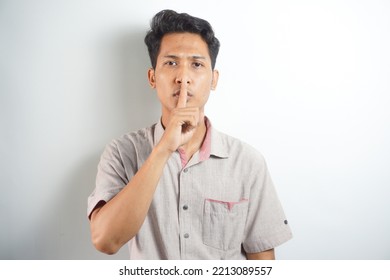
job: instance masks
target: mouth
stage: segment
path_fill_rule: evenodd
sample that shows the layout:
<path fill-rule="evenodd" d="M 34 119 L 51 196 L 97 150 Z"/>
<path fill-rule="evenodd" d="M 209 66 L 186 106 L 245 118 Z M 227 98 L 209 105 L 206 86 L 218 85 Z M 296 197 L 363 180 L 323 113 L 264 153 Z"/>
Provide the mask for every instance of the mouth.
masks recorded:
<path fill-rule="evenodd" d="M 172 96 L 176 98 L 178 98 L 180 94 L 180 92 L 182 91 L 178 90 L 174 92 Z M 193 95 L 191 92 L 187 91 L 187 95 L 188 97 L 192 97 Z"/>
<path fill-rule="evenodd" d="M 172 96 L 173 98 L 178 99 L 180 95 L 180 90 L 176 91 L 172 94 Z M 187 103 L 192 96 L 193 98 L 193 94 L 191 92 L 187 92 Z"/>

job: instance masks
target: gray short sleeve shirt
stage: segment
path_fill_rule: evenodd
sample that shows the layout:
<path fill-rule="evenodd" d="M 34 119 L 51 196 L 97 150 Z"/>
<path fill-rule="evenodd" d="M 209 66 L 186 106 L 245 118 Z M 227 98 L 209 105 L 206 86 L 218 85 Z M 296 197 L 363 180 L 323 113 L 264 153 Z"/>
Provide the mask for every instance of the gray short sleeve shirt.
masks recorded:
<path fill-rule="evenodd" d="M 138 234 L 129 243 L 130 259 L 246 259 L 245 253 L 255 253 L 274 248 L 290 239 L 292 234 L 269 174 L 263 156 L 249 145 L 216 130 L 208 122 L 208 132 L 206 136 L 209 140 L 206 158 L 202 149 L 195 154 L 184 166 L 179 150 L 172 154 L 165 167 L 155 192 L 153 200 L 145 220 Z M 123 136 L 107 145 L 99 163 L 95 189 L 88 199 L 88 216 L 100 200 L 108 201 L 124 188 L 148 157 L 154 147 L 162 137 L 164 130 L 160 122 L 152 126 Z"/>

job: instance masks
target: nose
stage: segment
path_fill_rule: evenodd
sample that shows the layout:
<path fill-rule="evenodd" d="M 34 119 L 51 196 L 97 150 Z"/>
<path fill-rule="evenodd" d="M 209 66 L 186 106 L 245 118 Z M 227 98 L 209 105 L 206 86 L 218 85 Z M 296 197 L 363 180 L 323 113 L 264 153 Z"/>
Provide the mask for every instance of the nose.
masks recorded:
<path fill-rule="evenodd" d="M 176 78 L 176 83 L 179 84 L 185 84 L 189 85 L 190 84 L 190 80 L 188 79 Z"/>
<path fill-rule="evenodd" d="M 191 79 L 189 73 L 189 72 L 185 67 L 181 67 L 181 68 L 177 73 L 175 80 L 175 83 L 180 85 L 185 84 L 189 85 L 191 83 Z"/>

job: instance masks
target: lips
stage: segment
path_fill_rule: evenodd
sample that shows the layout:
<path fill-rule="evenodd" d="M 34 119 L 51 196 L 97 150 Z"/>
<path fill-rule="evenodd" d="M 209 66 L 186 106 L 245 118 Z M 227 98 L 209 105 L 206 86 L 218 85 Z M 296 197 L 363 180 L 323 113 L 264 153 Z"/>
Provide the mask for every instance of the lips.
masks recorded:
<path fill-rule="evenodd" d="M 178 90 L 173 93 L 173 97 L 177 97 L 175 98 L 179 97 L 181 91 L 179 90 Z M 187 95 L 188 97 L 192 97 L 193 95 L 191 92 L 187 91 Z"/>

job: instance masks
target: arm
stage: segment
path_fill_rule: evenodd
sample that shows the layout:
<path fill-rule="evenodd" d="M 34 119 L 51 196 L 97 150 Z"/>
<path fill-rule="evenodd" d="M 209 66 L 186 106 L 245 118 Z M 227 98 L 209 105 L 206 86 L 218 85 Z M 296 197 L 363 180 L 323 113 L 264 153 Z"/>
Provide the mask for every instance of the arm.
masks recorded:
<path fill-rule="evenodd" d="M 275 260 L 275 254 L 274 249 L 271 249 L 269 250 L 257 253 L 246 253 L 248 261 L 249 260 Z"/>
<path fill-rule="evenodd" d="M 182 94 L 175 109 L 172 111 L 170 119 L 163 136 L 146 161 L 130 181 L 116 196 L 106 203 L 99 203 L 90 216 L 90 224 L 92 240 L 93 244 L 98 250 L 108 254 L 114 254 L 127 242 L 137 234 L 144 221 L 152 201 L 155 190 L 162 174 L 167 161 L 173 152 L 180 146 L 187 142 L 192 136 L 199 119 L 199 112 L 198 108 L 185 108 L 186 96 Z M 185 132 L 182 131 L 182 127 L 185 123 L 187 128 Z"/>
<path fill-rule="evenodd" d="M 137 233 L 145 218 L 153 197 L 154 192 L 166 162 L 171 154 L 163 150 L 157 145 L 147 160 L 128 184 L 115 197 L 105 204 L 99 204 L 96 209 L 92 212 L 90 222 L 92 241 L 95 246 L 98 250 L 108 254 L 114 254 L 128 241 Z"/>

